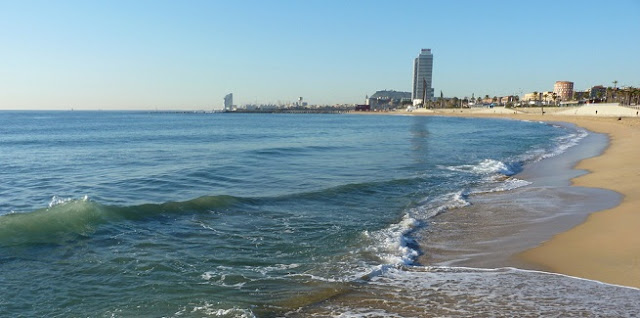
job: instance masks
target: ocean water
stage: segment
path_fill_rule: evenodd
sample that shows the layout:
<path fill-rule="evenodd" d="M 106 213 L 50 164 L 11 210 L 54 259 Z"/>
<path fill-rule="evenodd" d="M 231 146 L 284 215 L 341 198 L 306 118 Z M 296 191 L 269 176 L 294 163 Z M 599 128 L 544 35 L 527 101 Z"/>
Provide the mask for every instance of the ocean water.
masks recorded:
<path fill-rule="evenodd" d="M 319 317 L 568 316 L 619 317 L 639 315 L 640 290 L 513 267 L 508 262 L 474 267 L 461 266 L 477 252 L 459 253 L 462 248 L 493 240 L 492 251 L 509 241 L 522 240 L 534 245 L 545 237 L 520 237 L 508 231 L 477 230 L 513 216 L 518 234 L 551 216 L 537 213 L 546 201 L 534 181 L 519 177 L 526 167 L 564 155 L 591 135 L 575 127 L 509 120 L 398 116 L 146 113 L 142 112 L 0 112 L 0 317 Z M 504 207 L 505 195 L 527 198 L 528 209 Z"/>

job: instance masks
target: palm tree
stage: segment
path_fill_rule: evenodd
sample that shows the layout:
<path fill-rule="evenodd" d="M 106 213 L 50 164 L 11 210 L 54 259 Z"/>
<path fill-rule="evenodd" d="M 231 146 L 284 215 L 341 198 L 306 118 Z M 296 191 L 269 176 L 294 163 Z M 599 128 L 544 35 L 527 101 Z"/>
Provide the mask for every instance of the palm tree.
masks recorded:
<path fill-rule="evenodd" d="M 622 105 L 627 105 L 631 104 L 630 100 L 631 96 L 631 91 L 630 93 L 629 89 L 622 89 L 624 90 L 620 91 L 620 95 L 622 95 Z"/>
<path fill-rule="evenodd" d="M 625 100 L 626 104 L 630 106 L 632 102 L 633 97 L 636 93 L 635 90 L 636 89 L 632 87 L 628 87 L 628 88 L 624 90 L 625 94 L 627 97 Z"/>
<path fill-rule="evenodd" d="M 558 106 L 557 105 L 556 101 L 558 96 L 557 97 L 557 93 L 554 92 L 552 95 L 552 98 L 554 102 L 554 106 Z"/>
<path fill-rule="evenodd" d="M 613 81 L 614 87 L 615 90 L 617 87 L 617 85 L 618 81 L 616 80 Z"/>
<path fill-rule="evenodd" d="M 620 89 L 616 88 L 611 91 L 612 97 L 613 102 L 619 102 L 620 98 Z"/>
<path fill-rule="evenodd" d="M 636 104 L 637 107 L 638 105 L 638 99 L 640 99 L 640 90 L 639 88 L 631 87 L 631 93 L 634 98 L 632 99 L 632 103 Z"/>

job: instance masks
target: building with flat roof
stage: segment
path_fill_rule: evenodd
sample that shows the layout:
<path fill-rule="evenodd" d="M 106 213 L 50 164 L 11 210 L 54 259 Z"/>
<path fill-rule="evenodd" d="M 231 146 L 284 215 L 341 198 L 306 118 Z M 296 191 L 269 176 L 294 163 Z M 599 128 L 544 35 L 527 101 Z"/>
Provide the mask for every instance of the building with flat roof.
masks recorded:
<path fill-rule="evenodd" d="M 410 99 L 411 97 L 411 93 L 409 92 L 405 92 L 390 90 L 383 90 L 379 91 L 376 91 L 372 96 L 371 94 L 370 98 L 379 99 L 377 98 L 384 99 L 390 99 L 388 100 L 395 99 L 395 100 Z"/>
<path fill-rule="evenodd" d="M 229 111 L 231 111 L 233 108 L 233 95 L 231 92 L 224 97 L 224 110 Z"/>
<path fill-rule="evenodd" d="M 371 106 L 371 109 L 376 110 L 389 109 L 399 107 L 405 103 L 411 103 L 411 92 L 403 92 L 391 90 L 380 90 L 382 91 L 377 91 L 371 96 L 366 98 L 365 104 Z"/>
<path fill-rule="evenodd" d="M 434 98 L 434 90 L 432 86 L 433 54 L 431 53 L 431 49 L 422 49 L 418 57 L 414 59 L 413 78 L 413 83 L 412 98 L 415 105 L 418 99 L 420 103 Z"/>
<path fill-rule="evenodd" d="M 569 81 L 558 81 L 554 84 L 554 88 L 553 93 L 557 94 L 557 96 L 560 100 L 564 101 L 571 100 L 573 97 L 573 93 L 574 83 Z"/>

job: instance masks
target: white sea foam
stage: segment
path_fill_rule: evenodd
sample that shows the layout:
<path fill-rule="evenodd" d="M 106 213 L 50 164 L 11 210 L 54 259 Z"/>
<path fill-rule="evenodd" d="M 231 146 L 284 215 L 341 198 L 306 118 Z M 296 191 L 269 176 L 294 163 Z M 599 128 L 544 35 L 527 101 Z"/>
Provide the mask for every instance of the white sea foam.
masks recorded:
<path fill-rule="evenodd" d="M 532 182 L 520 179 L 514 178 L 509 178 L 500 183 L 501 184 L 496 187 L 495 188 L 492 192 L 505 191 L 513 190 L 522 187 L 532 184 Z"/>
<path fill-rule="evenodd" d="M 578 145 L 580 141 L 589 135 L 589 133 L 586 129 L 579 128 L 573 133 L 566 136 L 563 136 L 556 138 L 557 145 L 555 149 L 549 153 L 543 156 L 543 159 L 555 156 L 565 152 L 570 148 Z"/>
<path fill-rule="evenodd" d="M 516 173 L 510 164 L 494 159 L 486 158 L 475 164 L 452 166 L 440 166 L 441 169 L 458 172 L 467 173 L 483 176 L 486 182 L 484 185 L 477 185 L 472 189 L 468 191 L 468 194 L 476 194 L 507 191 L 529 185 L 532 182 L 511 177 Z M 577 128 L 570 133 L 557 137 L 553 140 L 554 146 L 552 149 L 537 148 L 530 150 L 508 161 L 517 163 L 535 162 L 562 154 L 572 147 L 578 145 L 580 141 L 589 135 L 589 132 L 581 128 Z M 562 128 L 562 126 L 556 126 L 555 127 Z M 546 125 L 547 123 L 540 122 Z"/>
<path fill-rule="evenodd" d="M 374 232 L 364 231 L 363 235 L 372 242 L 366 249 L 367 252 L 376 256 L 381 264 L 368 273 L 363 275 L 368 277 L 375 276 L 383 273 L 391 266 L 412 265 L 420 254 L 420 252 L 417 242 L 411 237 L 414 231 L 425 224 L 427 220 L 447 210 L 466 206 L 471 204 L 465 200 L 463 190 L 458 192 L 450 193 L 434 198 L 426 198 L 415 207 L 408 209 L 399 222 L 392 224 L 385 228 Z"/>
<path fill-rule="evenodd" d="M 51 200 L 48 205 L 49 208 L 69 202 L 73 200 L 72 198 L 62 198 L 57 196 L 53 196 Z"/>
<path fill-rule="evenodd" d="M 421 201 L 419 205 L 410 210 L 410 214 L 420 220 L 426 220 L 435 216 L 445 211 L 470 205 L 470 203 L 464 197 L 469 193 L 461 190 L 461 191 L 449 193 L 433 198 L 425 198 L 425 200 Z"/>
<path fill-rule="evenodd" d="M 497 181 L 492 183 L 485 186 L 480 186 L 473 189 L 468 192 L 469 195 L 498 192 L 507 191 L 513 190 L 519 188 L 532 184 L 532 182 L 512 177 L 505 178 L 494 177 L 492 181 Z"/>
<path fill-rule="evenodd" d="M 283 271 L 300 267 L 300 264 L 294 263 L 290 264 L 278 264 L 271 266 L 269 266 L 259 267 L 259 272 L 264 275 L 266 275 L 271 272 L 276 271 Z"/>
<path fill-rule="evenodd" d="M 74 198 L 68 197 L 59 197 L 55 195 L 54 195 L 48 205 L 49 208 L 59 205 L 67 203 L 75 200 Z M 89 200 L 89 196 L 85 195 L 79 201 L 85 202 Z"/>
<path fill-rule="evenodd" d="M 400 318 L 404 318 L 405 316 L 394 313 L 383 309 L 365 308 L 355 308 L 343 307 L 345 308 L 340 308 L 333 312 L 328 315 L 329 317 L 340 318 L 368 318 L 379 317 Z M 315 316 L 314 314 L 310 314 L 310 316 Z"/>
<path fill-rule="evenodd" d="M 504 163 L 504 162 L 492 159 L 485 159 L 476 164 L 470 165 L 448 166 L 442 168 L 452 171 L 472 173 L 482 175 L 495 174 L 497 173 L 505 175 L 511 175 L 514 173 L 508 165 Z"/>
<path fill-rule="evenodd" d="M 301 264 L 278 264 L 271 266 L 247 266 L 238 268 L 234 268 L 227 266 L 218 266 L 211 270 L 203 273 L 200 278 L 209 284 L 226 288 L 241 289 L 248 283 L 269 279 L 281 279 L 284 277 L 305 276 L 306 275 L 297 274 L 291 270 L 299 267 Z M 251 274 L 253 273 L 258 273 L 259 275 Z"/>
<path fill-rule="evenodd" d="M 250 280 L 245 277 L 241 275 L 235 275 L 225 274 L 217 272 L 206 272 L 200 276 L 203 280 L 207 281 L 212 285 L 228 288 L 240 289 Z"/>
<path fill-rule="evenodd" d="M 307 273 L 296 273 L 294 274 L 290 274 L 284 275 L 284 277 L 293 278 L 306 278 L 311 281 L 319 282 L 338 283 L 349 282 L 360 279 L 362 276 L 362 274 L 349 277 L 339 278 L 326 277 Z"/>
<path fill-rule="evenodd" d="M 509 165 L 501 161 L 490 159 L 485 159 L 474 165 L 465 165 L 441 167 L 447 170 L 459 172 L 470 173 L 482 176 L 486 182 L 481 185 L 477 185 L 472 189 L 468 190 L 468 194 L 476 194 L 497 192 L 513 190 L 531 184 L 531 182 L 512 177 L 510 176 L 516 173 Z M 531 152 L 527 156 L 533 157 L 535 152 Z M 541 149 L 542 152 L 539 156 L 545 153 Z"/>
<path fill-rule="evenodd" d="M 191 308 L 186 307 L 175 313 L 174 316 L 178 317 L 185 316 L 190 317 L 196 315 L 199 317 L 223 317 L 246 318 L 254 318 L 256 317 L 252 311 L 249 309 L 236 308 L 238 307 L 224 309 L 220 308 L 218 304 L 213 304 L 206 302 L 203 304 L 194 306 Z"/>
<path fill-rule="evenodd" d="M 640 289 L 619 286 L 557 274 L 511 268 L 484 269 L 478 268 L 434 266 L 408 266 L 388 269 L 385 274 L 374 277 L 366 284 L 356 286 L 349 294 L 327 301 L 302 316 L 330 316 L 377 317 L 381 316 L 390 317 L 443 317 L 463 316 L 468 317 L 491 317 L 498 313 L 502 316 L 609 317 L 637 317 L 640 313 L 640 309 L 637 305 L 640 300 Z"/>
<path fill-rule="evenodd" d="M 367 247 L 367 252 L 371 253 L 377 256 L 382 264 L 411 264 L 419 254 L 419 251 L 409 246 L 412 240 L 407 236 L 420 222 L 406 213 L 399 222 L 391 225 L 384 229 L 372 232 L 364 231 L 363 234 L 374 243 Z"/>
<path fill-rule="evenodd" d="M 553 139 L 554 148 L 549 150 L 541 149 L 534 149 L 527 152 L 515 159 L 522 162 L 536 162 L 545 159 L 557 156 L 565 152 L 569 149 L 579 144 L 581 140 L 588 136 L 590 134 L 587 130 L 580 128 L 576 128 L 575 131 L 562 136 L 557 137 Z M 562 126 L 553 125 L 555 127 L 562 128 Z"/>

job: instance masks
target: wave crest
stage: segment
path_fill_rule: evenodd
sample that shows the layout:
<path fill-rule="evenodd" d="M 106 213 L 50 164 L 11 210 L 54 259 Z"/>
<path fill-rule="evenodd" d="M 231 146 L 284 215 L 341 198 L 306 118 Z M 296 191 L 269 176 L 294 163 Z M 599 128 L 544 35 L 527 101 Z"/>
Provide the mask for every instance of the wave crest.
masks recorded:
<path fill-rule="evenodd" d="M 102 224 L 124 220 L 138 220 L 176 213 L 204 213 L 223 208 L 248 200 L 230 196 L 206 196 L 182 202 L 168 202 L 160 204 L 147 204 L 132 206 L 114 206 L 104 205 L 91 200 L 86 196 L 80 199 L 66 198 L 54 196 L 47 208 L 25 213 L 13 213 L 0 216 L 0 246 L 9 246 L 25 244 L 58 244 L 78 237 L 91 235 Z"/>
<path fill-rule="evenodd" d="M 447 166 L 443 168 L 452 171 L 470 173 L 478 174 L 480 175 L 495 174 L 497 173 L 509 176 L 515 173 L 510 166 L 503 162 L 498 160 L 490 159 L 485 159 L 474 165 L 469 165 Z"/>

